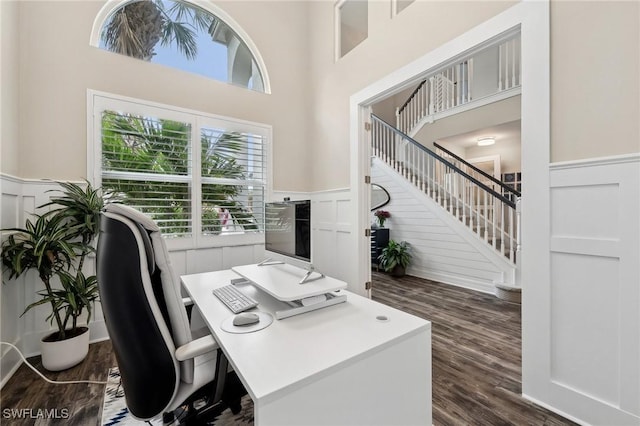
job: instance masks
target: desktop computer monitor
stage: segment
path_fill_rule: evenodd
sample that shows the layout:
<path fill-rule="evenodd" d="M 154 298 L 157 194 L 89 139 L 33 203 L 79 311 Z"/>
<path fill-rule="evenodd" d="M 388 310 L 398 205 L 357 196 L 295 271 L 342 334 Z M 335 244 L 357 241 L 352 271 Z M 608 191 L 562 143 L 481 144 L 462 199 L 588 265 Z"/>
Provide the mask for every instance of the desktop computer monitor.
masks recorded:
<path fill-rule="evenodd" d="M 266 256 L 271 259 L 281 261 L 307 269 L 311 269 L 311 204 L 310 200 L 271 202 L 265 204 L 265 246 Z"/>

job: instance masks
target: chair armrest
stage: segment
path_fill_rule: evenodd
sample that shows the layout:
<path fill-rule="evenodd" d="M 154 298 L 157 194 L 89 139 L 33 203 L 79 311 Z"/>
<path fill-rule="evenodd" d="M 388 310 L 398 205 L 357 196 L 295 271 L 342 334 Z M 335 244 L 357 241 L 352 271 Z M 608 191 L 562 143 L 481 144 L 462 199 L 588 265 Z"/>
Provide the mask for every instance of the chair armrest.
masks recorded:
<path fill-rule="evenodd" d="M 175 353 L 177 361 L 182 361 L 193 358 L 218 349 L 219 345 L 211 335 L 208 335 L 192 341 L 177 348 Z"/>
<path fill-rule="evenodd" d="M 194 304 L 193 300 L 189 297 L 184 297 L 183 296 L 182 301 L 185 307 L 190 306 Z"/>

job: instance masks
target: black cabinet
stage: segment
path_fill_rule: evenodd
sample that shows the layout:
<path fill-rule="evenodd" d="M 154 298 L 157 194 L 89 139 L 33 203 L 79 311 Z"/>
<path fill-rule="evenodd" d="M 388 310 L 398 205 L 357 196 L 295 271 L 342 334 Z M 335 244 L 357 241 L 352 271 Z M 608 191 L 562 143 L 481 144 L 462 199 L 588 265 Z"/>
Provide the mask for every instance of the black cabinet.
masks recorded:
<path fill-rule="evenodd" d="M 378 266 L 378 256 L 382 253 L 382 249 L 388 246 L 389 240 L 389 228 L 371 228 L 371 262 L 372 266 Z"/>

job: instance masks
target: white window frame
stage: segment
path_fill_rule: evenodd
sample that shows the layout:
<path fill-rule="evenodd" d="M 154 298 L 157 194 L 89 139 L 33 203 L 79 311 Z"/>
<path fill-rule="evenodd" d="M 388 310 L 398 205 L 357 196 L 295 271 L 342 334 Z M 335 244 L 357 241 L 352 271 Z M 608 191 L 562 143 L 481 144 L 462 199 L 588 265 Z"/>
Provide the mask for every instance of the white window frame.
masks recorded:
<path fill-rule="evenodd" d="M 398 4 L 399 0 L 391 0 L 391 17 L 393 18 L 403 11 L 412 4 L 415 3 L 416 0 L 415 0 L 410 4 L 406 5 L 402 10 L 398 11 Z"/>
<path fill-rule="evenodd" d="M 134 114 L 145 115 L 178 121 L 191 124 L 192 158 L 191 167 L 193 167 L 191 210 L 193 214 L 192 235 L 188 237 L 166 238 L 168 250 L 180 250 L 245 245 L 264 244 L 264 236 L 262 232 L 251 232 L 240 234 L 203 235 L 201 231 L 202 227 L 201 214 L 200 131 L 201 127 L 212 127 L 222 128 L 227 131 L 246 132 L 258 135 L 263 138 L 263 148 L 265 155 L 265 167 L 264 200 L 269 199 L 272 189 L 272 126 L 265 124 L 201 112 L 178 107 L 88 89 L 87 94 L 87 178 L 96 187 L 100 187 L 102 180 L 102 136 L 101 131 L 102 111 L 108 110 L 123 111 Z"/>
<path fill-rule="evenodd" d="M 349 51 L 343 54 L 342 51 L 342 20 L 341 9 L 348 0 L 338 0 L 334 6 L 334 58 L 335 62 L 339 61 L 343 57 L 355 49 L 359 45 L 365 41 L 369 38 L 368 17 L 367 18 L 367 36 L 361 41 L 357 44 L 352 47 Z M 369 10 L 369 7 L 367 7 L 367 15 Z"/>

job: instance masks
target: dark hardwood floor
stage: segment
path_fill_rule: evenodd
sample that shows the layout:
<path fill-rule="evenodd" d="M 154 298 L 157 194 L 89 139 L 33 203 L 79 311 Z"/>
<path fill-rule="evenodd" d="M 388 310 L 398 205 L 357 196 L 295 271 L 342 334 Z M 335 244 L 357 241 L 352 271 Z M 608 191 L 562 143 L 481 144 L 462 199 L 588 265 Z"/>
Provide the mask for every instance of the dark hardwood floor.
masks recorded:
<path fill-rule="evenodd" d="M 0 425 L 44 425 L 57 424 L 87 426 L 100 425 L 105 385 L 96 384 L 51 384 L 44 381 L 23 363 L 0 392 Z M 117 365 L 110 340 L 91 344 L 88 355 L 82 363 L 67 370 L 55 373 L 46 371 L 42 366 L 40 356 L 29 358 L 30 362 L 49 379 L 59 381 L 81 380 L 106 381 L 109 368 Z M 46 410 L 51 416 L 59 418 L 54 420 L 38 419 L 38 410 Z"/>
<path fill-rule="evenodd" d="M 521 328 L 520 305 L 502 301 L 493 296 L 408 276 L 399 279 L 373 272 L 373 299 L 426 319 L 432 322 L 433 392 L 433 425 L 570 425 L 575 424 L 521 398 Z M 0 392 L 0 405 L 1 409 L 67 409 L 70 419 L 54 422 L 0 418 L 1 425 L 37 425 L 54 424 L 77 425 L 96 425 L 100 423 L 104 389 L 103 385 L 76 384 L 72 385 L 54 385 L 45 383 L 23 364 Z M 61 380 L 87 379 L 92 380 L 106 380 L 108 369 L 116 364 L 109 341 L 91 344 L 88 358 L 80 365 L 60 373 L 45 373 L 50 379 Z M 42 371 L 38 356 L 30 359 Z"/>
<path fill-rule="evenodd" d="M 521 305 L 500 300 L 494 296 L 410 276 L 395 278 L 383 273 L 372 271 L 372 299 L 431 321 L 432 325 L 432 363 L 433 425 L 575 425 L 570 421 L 521 398 Z"/>

